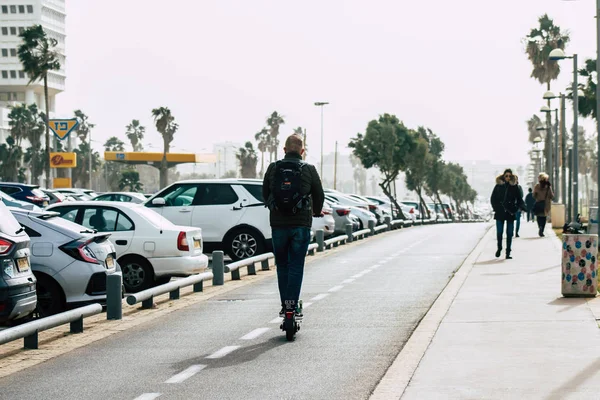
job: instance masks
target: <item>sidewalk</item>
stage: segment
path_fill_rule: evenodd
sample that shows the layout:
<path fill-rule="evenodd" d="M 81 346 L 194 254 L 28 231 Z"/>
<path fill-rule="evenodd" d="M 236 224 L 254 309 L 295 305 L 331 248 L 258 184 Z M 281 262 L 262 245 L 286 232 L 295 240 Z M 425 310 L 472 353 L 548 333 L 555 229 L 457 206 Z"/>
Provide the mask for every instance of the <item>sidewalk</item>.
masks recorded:
<path fill-rule="evenodd" d="M 425 399 L 600 399 L 600 332 L 594 312 L 600 316 L 600 299 L 563 298 L 560 293 L 561 277 L 561 244 L 548 225 L 545 238 L 538 238 L 536 224 L 521 223 L 521 237 L 513 242 L 513 260 L 497 259 L 493 256 L 496 249 L 495 231 L 488 233 L 479 247 L 480 252 L 458 293 L 451 304 L 401 398 L 406 400 Z"/>

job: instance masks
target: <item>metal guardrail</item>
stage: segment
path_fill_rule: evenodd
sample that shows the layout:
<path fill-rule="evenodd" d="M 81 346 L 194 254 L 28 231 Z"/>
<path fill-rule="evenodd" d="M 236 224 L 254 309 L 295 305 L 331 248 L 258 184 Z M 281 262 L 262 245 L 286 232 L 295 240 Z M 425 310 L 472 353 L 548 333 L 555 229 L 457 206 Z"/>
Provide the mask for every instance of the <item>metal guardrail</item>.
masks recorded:
<path fill-rule="evenodd" d="M 243 267 L 247 267 L 248 275 L 256 275 L 255 263 L 261 262 L 261 266 L 262 270 L 269 270 L 269 264 L 268 260 L 275 257 L 273 253 L 266 253 L 259 255 L 238 261 L 225 265 L 224 270 L 225 273 L 231 273 L 232 280 L 241 280 L 239 269 Z"/>
<path fill-rule="evenodd" d="M 199 292 L 203 291 L 203 282 L 206 280 L 213 279 L 213 272 L 204 272 L 199 274 L 180 279 L 161 285 L 132 294 L 127 296 L 127 303 L 130 305 L 134 305 L 142 301 L 142 308 L 145 309 L 152 308 L 154 297 L 157 296 L 168 293 L 171 300 L 180 299 L 180 288 L 193 285 L 193 292 Z"/>
<path fill-rule="evenodd" d="M 316 250 L 318 249 L 319 245 L 316 243 L 312 243 L 311 245 L 310 243 L 307 251 L 307 255 L 314 255 Z"/>
<path fill-rule="evenodd" d="M 31 349 L 38 349 L 38 333 L 64 324 L 70 323 L 70 333 L 79 333 L 83 332 L 83 318 L 98 314 L 102 312 L 102 307 L 99 303 L 89 305 L 50 316 L 1 331 L 0 332 L 0 344 L 4 344 L 22 338 L 24 339 L 24 348 Z"/>
<path fill-rule="evenodd" d="M 358 239 L 363 239 L 367 237 L 371 234 L 371 229 L 364 229 L 352 233 L 353 238 Z"/>
<path fill-rule="evenodd" d="M 332 247 L 337 247 L 341 244 L 345 244 L 348 239 L 348 235 L 341 235 L 324 241 L 324 246 L 326 249 L 330 249 Z"/>
<path fill-rule="evenodd" d="M 388 228 L 388 226 L 386 225 L 381 225 L 374 228 L 375 233 L 379 233 L 387 230 Z"/>

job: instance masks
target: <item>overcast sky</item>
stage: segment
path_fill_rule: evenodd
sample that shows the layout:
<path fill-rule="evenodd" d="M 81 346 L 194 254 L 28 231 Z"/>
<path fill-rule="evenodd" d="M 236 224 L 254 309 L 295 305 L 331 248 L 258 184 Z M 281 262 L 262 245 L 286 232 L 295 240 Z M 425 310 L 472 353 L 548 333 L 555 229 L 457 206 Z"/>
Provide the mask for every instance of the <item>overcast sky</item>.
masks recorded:
<path fill-rule="evenodd" d="M 126 141 L 123 128 L 133 119 L 140 119 L 148 131 L 146 142 L 162 150 L 160 137 L 154 127 L 149 110 L 163 105 L 170 108 L 180 126 L 174 141 L 174 151 L 208 152 L 216 141 L 248 141 L 264 126 L 266 118 L 275 109 L 286 117 L 282 136 L 298 126 L 306 127 L 313 157 L 318 154 L 320 138 L 320 113 L 314 101 L 330 101 L 325 110 L 325 152 L 333 151 L 336 139 L 344 149 L 351 137 L 364 130 L 368 122 L 384 112 L 395 113 L 409 128 L 424 125 L 435 131 L 445 141 L 447 160 L 487 160 L 506 164 L 526 163 L 528 146 L 525 120 L 541 107 L 544 88 L 529 76 L 532 68 L 524 53 L 522 39 L 537 22 L 538 16 L 547 12 L 561 28 L 570 30 L 572 40 L 566 52 L 578 52 L 581 60 L 595 56 L 595 36 L 594 1 L 528 0 L 367 0 L 308 0 L 298 1 L 264 0 L 67 0 L 67 90 L 57 98 L 59 116 L 69 117 L 79 107 L 98 125 L 94 131 L 97 150 L 108 137 L 115 135 Z M 555 89 L 563 89 L 572 81 L 571 63 L 567 60 Z M 572 124 L 572 112 L 568 112 L 568 124 Z M 594 124 L 583 123 L 591 132 Z"/>

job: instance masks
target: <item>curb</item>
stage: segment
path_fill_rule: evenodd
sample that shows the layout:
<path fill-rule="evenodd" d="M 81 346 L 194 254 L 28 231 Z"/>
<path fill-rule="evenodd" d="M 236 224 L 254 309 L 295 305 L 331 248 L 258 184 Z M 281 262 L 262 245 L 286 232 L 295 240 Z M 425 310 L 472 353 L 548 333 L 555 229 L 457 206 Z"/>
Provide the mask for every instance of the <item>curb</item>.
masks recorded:
<path fill-rule="evenodd" d="M 489 240 L 495 233 L 492 225 L 461 265 L 420 322 L 404 346 L 373 391 L 368 400 L 379 400 L 400 399 L 403 395 L 446 314 L 470 273 L 473 267 Z"/>

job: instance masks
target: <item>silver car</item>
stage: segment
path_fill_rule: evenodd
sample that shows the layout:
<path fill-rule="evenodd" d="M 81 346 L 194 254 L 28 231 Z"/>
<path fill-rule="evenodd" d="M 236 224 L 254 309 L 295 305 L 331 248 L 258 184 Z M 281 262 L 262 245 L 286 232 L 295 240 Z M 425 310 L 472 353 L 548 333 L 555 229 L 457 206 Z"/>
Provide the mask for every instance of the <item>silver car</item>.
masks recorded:
<path fill-rule="evenodd" d="M 81 305 L 94 302 L 104 302 L 106 298 L 106 276 L 119 270 L 114 246 L 108 239 L 110 234 L 93 232 L 82 226 L 61 218 L 55 212 L 36 212 L 11 208 L 11 212 L 31 238 L 31 267 L 37 280 L 38 311 L 41 316 L 50 315 Z"/>
<path fill-rule="evenodd" d="M 90 200 L 97 201 L 106 201 L 129 202 L 139 204 L 146 202 L 147 198 L 143 194 L 139 193 L 131 192 L 110 192 L 106 193 L 103 193 Z"/>
<path fill-rule="evenodd" d="M 332 209 L 332 214 L 335 224 L 334 234 L 346 234 L 346 224 L 353 224 L 353 231 L 358 230 L 360 225 L 358 218 L 354 218 L 351 214 L 351 208 L 327 201 L 325 203 L 328 207 Z"/>

